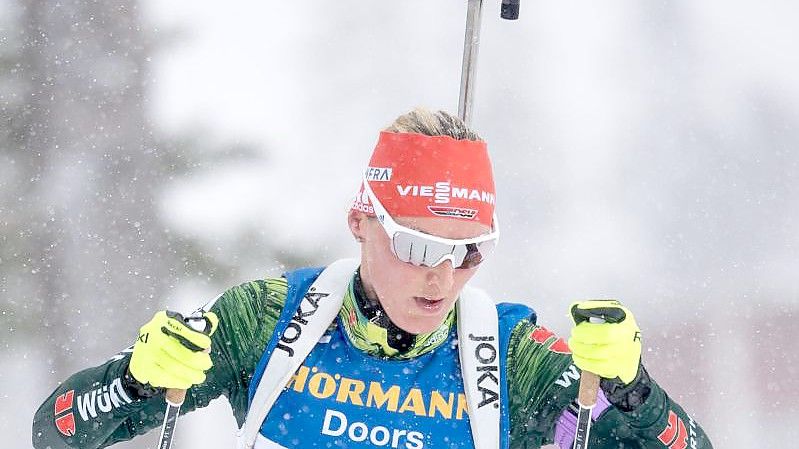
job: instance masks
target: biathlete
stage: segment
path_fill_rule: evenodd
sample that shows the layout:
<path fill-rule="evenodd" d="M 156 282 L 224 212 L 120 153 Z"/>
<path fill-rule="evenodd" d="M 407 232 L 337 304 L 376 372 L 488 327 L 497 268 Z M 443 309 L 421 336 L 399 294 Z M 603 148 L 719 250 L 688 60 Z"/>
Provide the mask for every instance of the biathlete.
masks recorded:
<path fill-rule="evenodd" d="M 163 423 L 165 389 L 188 389 L 181 412 L 193 411 L 224 394 L 240 427 L 237 445 L 242 448 L 332 448 L 475 449 L 534 448 L 553 443 L 570 449 L 575 435 L 578 382 L 583 369 L 602 377 L 588 442 L 590 448 L 709 449 L 712 445 L 699 425 L 653 381 L 641 362 L 641 335 L 632 313 L 617 301 L 593 300 L 575 303 L 569 308 L 575 321 L 568 344 L 538 323 L 534 311 L 521 304 L 496 303 L 483 292 L 466 285 L 495 247 L 499 234 L 492 169 L 484 140 L 447 112 L 418 109 L 400 117 L 380 135 L 347 218 L 350 231 L 360 246 L 360 259 L 335 261 L 325 268 L 305 268 L 231 288 L 197 312 L 208 325 L 197 331 L 178 313 L 160 311 L 141 328 L 135 344 L 102 365 L 76 373 L 60 384 L 34 415 L 32 444 L 37 448 L 101 448 L 145 433 Z M 623 317 L 615 322 L 599 323 L 583 319 L 591 315 Z"/>

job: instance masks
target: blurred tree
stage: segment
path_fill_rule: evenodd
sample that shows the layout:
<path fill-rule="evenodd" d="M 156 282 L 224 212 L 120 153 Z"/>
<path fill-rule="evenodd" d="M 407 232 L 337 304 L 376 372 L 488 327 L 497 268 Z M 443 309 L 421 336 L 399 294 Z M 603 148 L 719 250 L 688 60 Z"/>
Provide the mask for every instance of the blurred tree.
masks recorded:
<path fill-rule="evenodd" d="M 22 56 L 15 74 L 25 89 L 25 101 L 21 113 L 14 116 L 14 138 L 10 156 L 24 175 L 19 177 L 17 210 L 19 234 L 26 236 L 13 256 L 26 270 L 15 299 L 39 319 L 29 321 L 49 328 L 42 334 L 58 340 L 50 341 L 53 372 L 62 373 L 97 360 L 84 354 L 109 353 L 107 331 L 120 327 L 118 317 L 140 317 L 162 290 L 165 282 L 160 275 L 168 262 L 162 230 L 154 213 L 153 197 L 161 172 L 158 153 L 144 115 L 145 51 L 134 2 L 62 2 L 33 1 L 22 4 Z M 72 354 L 77 346 L 70 339 L 84 330 L 94 338 L 80 338 L 82 354 Z M 119 346 L 119 341 L 111 338 L 110 346 Z"/>
<path fill-rule="evenodd" d="M 132 342 L 137 328 L 162 304 L 170 289 L 185 279 L 198 276 L 227 284 L 235 275 L 237 266 L 212 259 L 193 239 L 172 233 L 158 215 L 159 193 L 175 179 L 204 165 L 256 157 L 252 149 L 233 146 L 220 148 L 201 143 L 199 137 L 170 138 L 157 135 L 147 118 L 148 55 L 153 51 L 142 28 L 136 1 L 123 0 L 104 2 L 35 0 L 17 2 L 8 18 L 7 45 L 0 45 L 0 100 L 0 149 L 0 271 L 3 317 L 18 338 L 38 339 L 48 355 L 49 385 L 80 368 L 97 363 Z"/>

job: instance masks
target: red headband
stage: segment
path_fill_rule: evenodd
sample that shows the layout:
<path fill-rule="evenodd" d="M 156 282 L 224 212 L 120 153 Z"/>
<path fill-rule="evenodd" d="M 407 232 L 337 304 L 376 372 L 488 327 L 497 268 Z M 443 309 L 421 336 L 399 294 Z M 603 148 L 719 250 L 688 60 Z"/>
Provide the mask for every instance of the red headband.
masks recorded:
<path fill-rule="evenodd" d="M 480 222 L 491 227 L 495 203 L 495 190 L 491 166 L 485 142 L 457 140 L 447 136 L 430 136 L 406 133 L 381 132 L 365 174 L 370 187 L 378 199 L 392 217 L 448 217 Z M 351 208 L 374 214 L 362 184 Z"/>

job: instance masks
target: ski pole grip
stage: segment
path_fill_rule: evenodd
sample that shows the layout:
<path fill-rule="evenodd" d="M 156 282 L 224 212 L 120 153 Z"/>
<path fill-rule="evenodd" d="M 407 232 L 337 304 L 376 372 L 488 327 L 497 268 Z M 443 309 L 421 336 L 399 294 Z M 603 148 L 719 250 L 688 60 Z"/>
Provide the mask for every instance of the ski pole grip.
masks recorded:
<path fill-rule="evenodd" d="M 176 406 L 180 406 L 185 400 L 186 395 L 187 391 L 183 389 L 166 389 L 166 401 L 172 405 Z"/>
<path fill-rule="evenodd" d="M 180 406 L 185 400 L 187 390 L 183 389 L 171 388 L 166 389 L 165 397 L 166 401 L 172 405 L 176 406 Z M 202 351 L 210 354 L 210 347 Z"/>
<path fill-rule="evenodd" d="M 581 407 L 592 408 L 596 403 L 600 383 L 600 379 L 598 375 L 587 371 L 582 371 L 580 379 L 578 398 L 578 403 Z"/>
<path fill-rule="evenodd" d="M 210 330 L 211 324 L 208 319 L 200 315 L 187 317 L 183 317 L 178 314 L 177 316 L 185 323 L 194 330 L 203 333 L 208 334 Z M 166 390 L 165 397 L 166 401 L 172 405 L 178 406 L 182 405 L 185 400 L 187 390 L 184 389 L 170 388 Z M 210 348 L 206 348 L 202 351 L 210 354 Z"/>
<path fill-rule="evenodd" d="M 582 371 L 580 381 L 578 395 L 578 404 L 583 407 L 587 408 L 591 408 L 596 404 L 598 392 L 600 384 L 600 379 L 597 374 L 587 371 Z M 595 316 L 590 316 L 587 320 L 591 323 L 599 324 L 607 322 L 605 319 Z"/>

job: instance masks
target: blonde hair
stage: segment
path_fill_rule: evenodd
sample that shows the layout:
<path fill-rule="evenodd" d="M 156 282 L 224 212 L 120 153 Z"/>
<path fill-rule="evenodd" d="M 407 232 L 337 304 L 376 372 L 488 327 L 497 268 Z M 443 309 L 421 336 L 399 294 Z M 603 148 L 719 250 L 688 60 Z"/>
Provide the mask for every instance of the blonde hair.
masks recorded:
<path fill-rule="evenodd" d="M 399 133 L 414 133 L 432 136 L 448 136 L 458 140 L 484 141 L 481 137 L 467 126 L 461 119 L 442 110 L 434 111 L 424 108 L 419 107 L 411 111 L 396 118 L 393 123 L 383 130 L 385 131 Z"/>

